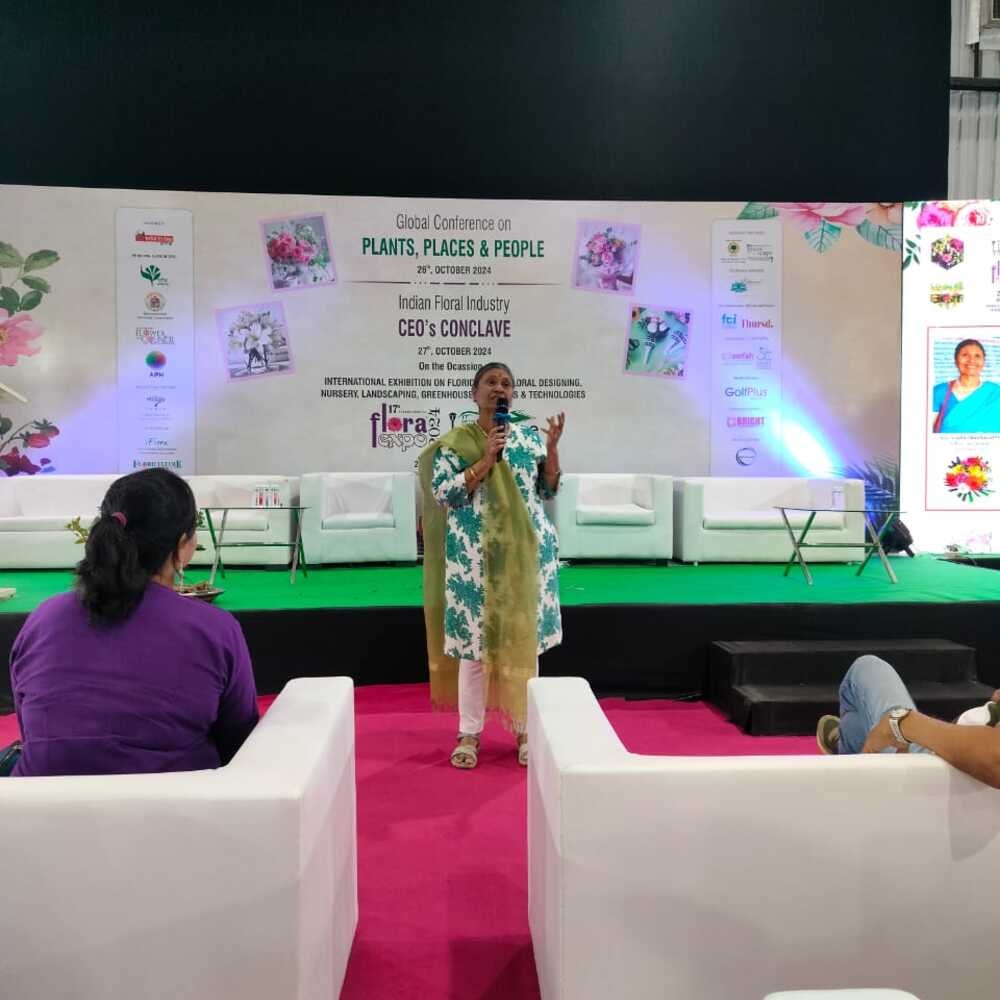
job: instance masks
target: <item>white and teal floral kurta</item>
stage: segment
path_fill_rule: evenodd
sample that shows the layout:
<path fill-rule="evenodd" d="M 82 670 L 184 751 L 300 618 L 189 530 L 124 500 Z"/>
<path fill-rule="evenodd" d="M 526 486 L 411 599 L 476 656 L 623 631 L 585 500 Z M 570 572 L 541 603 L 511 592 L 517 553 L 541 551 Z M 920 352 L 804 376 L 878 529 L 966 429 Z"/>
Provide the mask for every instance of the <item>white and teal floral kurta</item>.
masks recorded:
<path fill-rule="evenodd" d="M 468 465 L 452 450 L 442 445 L 435 454 L 432 475 L 432 490 L 438 503 L 447 509 L 445 549 L 445 606 L 444 626 L 446 655 L 471 660 L 482 660 L 482 612 L 485 601 L 482 538 L 484 496 L 482 486 L 469 497 L 463 471 Z M 538 428 L 512 424 L 509 429 L 503 457 L 509 466 L 529 512 L 538 543 L 539 598 L 538 611 L 538 653 L 560 644 L 562 636 L 559 594 L 557 541 L 555 530 L 545 513 L 541 500 L 550 498 L 541 470 L 547 451 Z"/>

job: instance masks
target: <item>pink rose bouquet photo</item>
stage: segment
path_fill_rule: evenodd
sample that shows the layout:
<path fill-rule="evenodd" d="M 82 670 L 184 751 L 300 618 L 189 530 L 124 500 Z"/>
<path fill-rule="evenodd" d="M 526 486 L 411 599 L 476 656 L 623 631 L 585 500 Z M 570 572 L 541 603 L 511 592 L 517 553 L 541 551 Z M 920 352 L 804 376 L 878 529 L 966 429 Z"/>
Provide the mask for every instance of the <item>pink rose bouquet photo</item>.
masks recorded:
<path fill-rule="evenodd" d="M 261 223 L 271 286 L 274 290 L 280 290 L 332 284 L 336 280 L 333 262 L 330 253 L 324 216 L 299 217 Z"/>
<path fill-rule="evenodd" d="M 634 286 L 640 231 L 638 225 L 583 221 L 578 224 L 577 241 L 578 248 L 572 284 L 575 288 L 628 294 Z"/>

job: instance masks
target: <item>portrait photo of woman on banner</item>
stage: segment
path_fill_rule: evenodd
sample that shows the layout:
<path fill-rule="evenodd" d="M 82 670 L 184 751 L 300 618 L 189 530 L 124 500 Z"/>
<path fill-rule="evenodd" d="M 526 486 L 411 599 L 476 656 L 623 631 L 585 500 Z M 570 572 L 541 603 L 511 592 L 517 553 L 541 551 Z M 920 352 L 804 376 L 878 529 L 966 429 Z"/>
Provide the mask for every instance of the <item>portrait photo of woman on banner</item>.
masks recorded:
<path fill-rule="evenodd" d="M 931 349 L 932 379 L 934 383 L 931 410 L 931 429 L 934 434 L 989 433 L 1000 433 L 1000 385 L 983 377 L 987 366 L 987 350 L 982 341 L 974 338 L 965 338 L 955 346 L 952 359 L 957 373 L 955 377 L 938 382 L 942 366 L 947 363 L 944 356 L 951 344 L 943 339 L 932 340 Z M 991 343 L 991 352 L 996 350 Z"/>

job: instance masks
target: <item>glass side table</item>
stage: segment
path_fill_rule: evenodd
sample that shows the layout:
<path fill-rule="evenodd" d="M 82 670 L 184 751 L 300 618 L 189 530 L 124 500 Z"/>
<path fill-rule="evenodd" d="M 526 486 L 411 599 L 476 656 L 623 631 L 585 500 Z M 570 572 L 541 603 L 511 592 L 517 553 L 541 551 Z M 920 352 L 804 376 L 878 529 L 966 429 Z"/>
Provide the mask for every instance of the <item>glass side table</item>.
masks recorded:
<path fill-rule="evenodd" d="M 899 516 L 901 512 L 895 509 L 881 511 L 876 514 L 860 508 L 848 508 L 789 506 L 776 506 L 781 513 L 792 544 L 793 552 L 785 567 L 784 573 L 786 577 L 796 562 L 800 565 L 808 585 L 813 586 L 813 580 L 802 550 L 810 548 L 843 548 L 864 549 L 865 555 L 855 575 L 860 576 L 873 555 L 877 554 L 891 582 L 897 584 L 898 580 L 890 564 L 882 545 L 882 538 L 890 526 Z M 807 542 L 807 537 L 816 517 L 819 513 L 862 514 L 866 528 L 865 540 L 859 543 L 849 542 Z M 808 514 L 798 538 L 788 516 L 789 511 Z"/>
<path fill-rule="evenodd" d="M 308 576 L 307 565 L 302 540 L 302 512 L 310 508 L 296 505 L 277 507 L 235 506 L 213 505 L 203 507 L 209 532 L 215 549 L 215 555 L 209 580 L 210 586 L 214 586 L 216 574 L 219 570 L 225 579 L 225 569 L 221 556 L 221 549 L 227 547 L 259 548 L 282 547 L 291 550 L 290 582 L 294 585 L 297 569 L 301 566 L 304 575 Z M 292 540 L 285 542 L 245 541 L 237 542 L 225 542 L 224 537 L 228 515 L 232 511 L 276 512 L 283 511 L 289 512 L 292 523 Z M 212 513 L 222 511 L 222 516 L 217 536 Z"/>

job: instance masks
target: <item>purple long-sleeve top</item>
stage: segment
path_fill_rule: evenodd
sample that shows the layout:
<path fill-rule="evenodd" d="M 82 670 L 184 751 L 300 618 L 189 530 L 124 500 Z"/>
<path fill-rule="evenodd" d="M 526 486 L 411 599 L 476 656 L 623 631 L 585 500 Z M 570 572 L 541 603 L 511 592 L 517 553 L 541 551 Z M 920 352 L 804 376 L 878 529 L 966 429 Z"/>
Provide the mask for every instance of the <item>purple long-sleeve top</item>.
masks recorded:
<path fill-rule="evenodd" d="M 248 649 L 239 623 L 229 613 L 151 582 L 136 609 L 125 621 L 108 625 L 94 624 L 74 592 L 51 597 L 30 614 L 15 641 L 11 656 L 11 681 L 24 750 L 12 774 L 21 776 L 165 772 L 213 768 L 229 761 L 258 720 L 255 685 Z"/>

